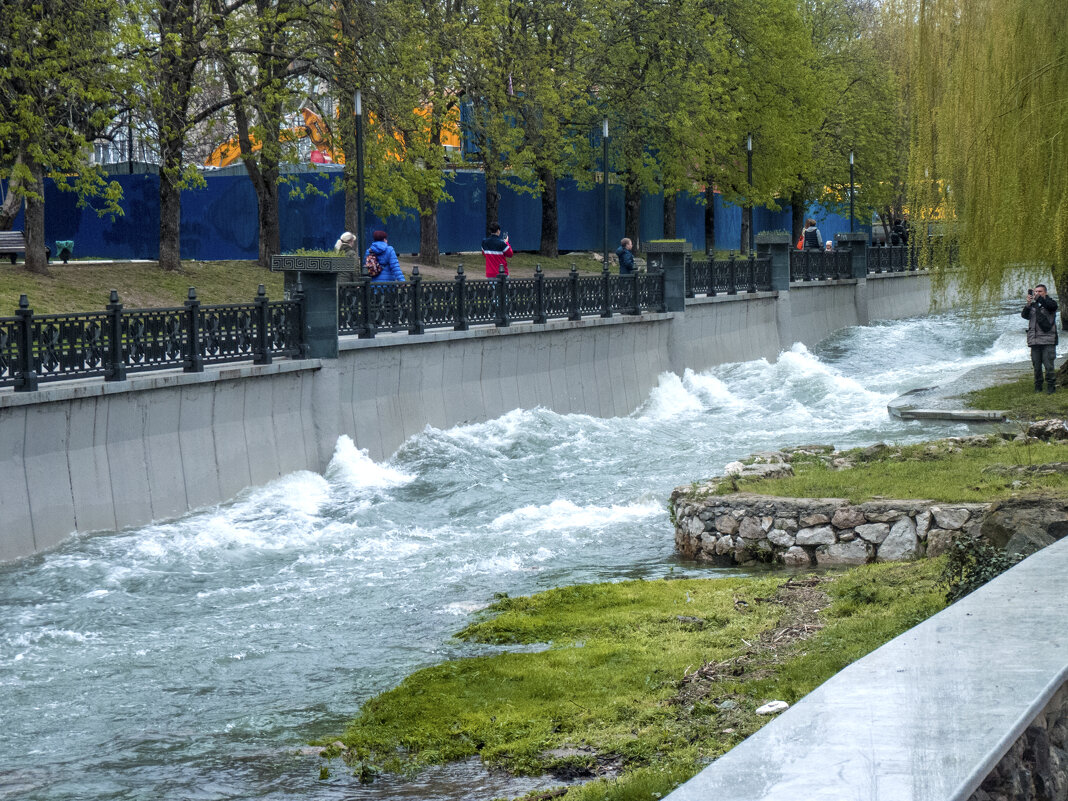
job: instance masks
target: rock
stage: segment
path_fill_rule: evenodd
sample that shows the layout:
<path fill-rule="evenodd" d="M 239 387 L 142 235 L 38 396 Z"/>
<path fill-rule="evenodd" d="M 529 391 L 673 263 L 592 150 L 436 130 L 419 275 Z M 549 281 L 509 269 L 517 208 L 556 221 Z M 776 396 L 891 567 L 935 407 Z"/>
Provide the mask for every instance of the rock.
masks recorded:
<path fill-rule="evenodd" d="M 715 529 L 721 533 L 733 535 L 739 530 L 739 521 L 730 514 L 716 516 L 714 523 Z"/>
<path fill-rule="evenodd" d="M 851 528 L 838 530 L 837 536 L 839 542 L 852 542 L 857 538 L 855 530 Z"/>
<path fill-rule="evenodd" d="M 1005 553 L 1010 556 L 1026 557 L 1053 543 L 1057 540 L 1044 532 L 1025 530 L 1014 533 L 1004 548 Z"/>
<path fill-rule="evenodd" d="M 716 705 L 720 710 L 731 710 L 737 708 L 738 705 L 736 701 L 729 699 L 723 701 Z"/>
<path fill-rule="evenodd" d="M 1068 534 L 1068 501 L 1056 500 L 1012 499 L 992 504 L 981 524 L 980 535 L 997 547 L 1005 548 L 1014 537 L 1020 535 L 1014 547 L 1021 547 L 1026 540 L 1037 544 L 1049 538 L 1057 541 Z"/>
<path fill-rule="evenodd" d="M 808 553 L 800 546 L 794 545 L 781 554 L 783 565 L 791 567 L 804 567 L 811 565 L 811 560 Z"/>
<path fill-rule="evenodd" d="M 906 512 L 896 509 L 884 509 L 882 510 L 877 509 L 866 511 L 867 520 L 872 523 L 890 523 L 895 522 L 905 516 Z"/>
<path fill-rule="evenodd" d="M 792 476 L 793 470 L 790 464 L 785 462 L 746 464 L 736 461 L 727 464 L 724 468 L 726 475 L 740 477 L 773 478 Z"/>
<path fill-rule="evenodd" d="M 676 621 L 683 625 L 690 628 L 699 630 L 704 628 L 706 622 L 704 618 L 680 615 L 676 615 Z"/>
<path fill-rule="evenodd" d="M 745 465 L 739 461 L 733 461 L 728 463 L 724 467 L 724 475 L 731 476 L 741 475 L 745 468 Z"/>
<path fill-rule="evenodd" d="M 960 532 L 956 530 L 948 530 L 937 528 L 929 530 L 926 542 L 926 552 L 928 557 L 933 558 L 941 555 L 947 551 L 953 540 Z"/>
<path fill-rule="evenodd" d="M 1065 420 L 1053 419 L 1037 421 L 1029 426 L 1026 433 L 1028 437 L 1033 437 L 1045 440 L 1061 440 L 1068 439 L 1068 425 Z"/>
<path fill-rule="evenodd" d="M 829 523 L 831 519 L 828 515 L 821 513 L 812 513 L 801 516 L 799 519 L 799 523 L 802 528 L 820 526 Z"/>
<path fill-rule="evenodd" d="M 729 535 L 725 535 L 716 540 L 715 547 L 715 553 L 720 556 L 728 554 L 733 551 L 734 547 L 733 538 Z"/>
<path fill-rule="evenodd" d="M 789 548 L 795 544 L 795 537 L 788 532 L 774 527 L 768 534 L 768 539 L 771 543 L 780 548 Z"/>
<path fill-rule="evenodd" d="M 767 703 L 758 708 L 755 713 L 759 715 L 769 715 L 779 713 L 789 708 L 789 703 L 780 700 L 776 700 Z"/>
<path fill-rule="evenodd" d="M 862 540 L 857 539 L 851 542 L 840 542 L 818 547 L 815 552 L 816 561 L 818 565 L 845 565 L 866 564 L 870 558 L 870 546 Z"/>
<path fill-rule="evenodd" d="M 704 523 L 698 518 L 690 518 L 686 524 L 686 529 L 689 534 L 694 537 L 698 536 L 704 532 Z"/>
<path fill-rule="evenodd" d="M 854 467 L 854 463 L 849 459 L 842 457 L 832 459 L 831 465 L 834 469 L 841 470 L 850 469 Z"/>
<path fill-rule="evenodd" d="M 915 520 L 917 536 L 921 541 L 925 540 L 931 525 L 932 517 L 931 511 L 927 510 L 917 514 Z"/>
<path fill-rule="evenodd" d="M 760 523 L 762 530 L 766 533 L 772 529 L 774 520 L 773 516 L 761 516 Z"/>
<path fill-rule="evenodd" d="M 891 527 L 886 523 L 867 523 L 869 524 L 860 525 L 855 528 L 857 536 L 866 541 L 876 544 L 880 544 L 888 535 Z"/>
<path fill-rule="evenodd" d="M 828 524 L 822 526 L 810 527 L 801 529 L 796 533 L 795 542 L 799 545 L 829 545 L 835 543 L 835 538 L 833 530 Z"/>
<path fill-rule="evenodd" d="M 830 522 L 837 528 L 842 529 L 846 529 L 853 528 L 866 522 L 866 518 L 863 512 L 855 507 L 844 507 L 836 510 Z"/>
<path fill-rule="evenodd" d="M 918 541 L 915 524 L 910 518 L 906 517 L 894 524 L 885 540 L 881 544 L 878 549 L 877 556 L 878 561 L 903 561 L 915 559 L 918 554 Z"/>
<path fill-rule="evenodd" d="M 775 517 L 773 524 L 773 528 L 780 529 L 789 533 L 796 533 L 800 527 L 796 519 L 788 517 Z"/>
<path fill-rule="evenodd" d="M 744 539 L 751 540 L 758 540 L 764 538 L 765 532 L 761 525 L 760 520 L 751 516 L 747 516 L 742 519 L 737 535 Z"/>
<path fill-rule="evenodd" d="M 861 452 L 863 457 L 869 460 L 874 459 L 888 451 L 889 447 L 886 443 L 880 442 L 872 445 L 866 448 Z"/>
<path fill-rule="evenodd" d="M 944 529 L 962 529 L 967 522 L 970 515 L 969 510 L 955 507 L 945 507 L 933 506 L 930 510 L 938 527 Z"/>

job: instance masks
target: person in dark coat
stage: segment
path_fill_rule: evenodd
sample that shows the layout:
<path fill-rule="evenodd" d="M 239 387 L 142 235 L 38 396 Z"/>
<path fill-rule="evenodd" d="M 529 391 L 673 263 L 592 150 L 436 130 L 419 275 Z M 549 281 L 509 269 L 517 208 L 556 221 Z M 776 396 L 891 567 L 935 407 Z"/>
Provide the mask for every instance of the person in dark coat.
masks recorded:
<path fill-rule="evenodd" d="M 804 241 L 803 245 L 805 250 L 823 250 L 823 242 L 822 237 L 814 219 L 808 217 L 803 230 L 803 237 Z"/>
<path fill-rule="evenodd" d="M 509 243 L 507 234 L 502 236 L 500 224 L 492 223 L 488 230 L 488 236 L 482 240 L 481 249 L 485 260 L 486 278 L 496 278 L 500 274 L 507 276 L 509 272 L 507 259 L 514 255 L 513 251 Z"/>
<path fill-rule="evenodd" d="M 633 244 L 630 238 L 622 238 L 620 247 L 615 252 L 619 265 L 619 275 L 628 275 L 634 273 L 634 256 L 632 250 Z"/>
<path fill-rule="evenodd" d="M 1027 300 L 1020 316 L 1028 320 L 1027 343 L 1030 347 L 1034 376 L 1034 392 L 1040 392 L 1043 387 L 1043 369 L 1045 372 L 1046 392 L 1055 393 L 1055 381 L 1054 362 L 1058 337 L 1056 322 L 1057 302 L 1047 294 L 1047 287 L 1040 283 L 1033 289 L 1028 289 Z"/>
<path fill-rule="evenodd" d="M 365 260 L 367 255 L 373 252 L 381 268 L 379 275 L 372 278 L 372 282 L 384 282 L 388 281 L 399 282 L 404 282 L 405 278 L 399 264 L 399 260 L 393 247 L 388 244 L 386 231 L 376 230 L 372 236 L 373 241 L 371 245 L 365 252 Z"/>

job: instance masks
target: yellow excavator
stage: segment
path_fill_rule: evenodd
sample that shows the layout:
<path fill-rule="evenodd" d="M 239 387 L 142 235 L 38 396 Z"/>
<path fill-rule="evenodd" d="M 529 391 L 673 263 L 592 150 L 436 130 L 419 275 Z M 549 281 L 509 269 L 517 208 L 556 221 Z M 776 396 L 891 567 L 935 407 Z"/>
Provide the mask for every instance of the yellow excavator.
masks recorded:
<path fill-rule="evenodd" d="M 335 143 L 321 116 L 305 104 L 300 110 L 304 123 L 280 132 L 280 141 L 289 142 L 309 138 L 313 146 L 310 155 L 309 162 L 319 164 L 330 163 L 345 164 L 345 155 L 339 143 Z M 237 163 L 242 155 L 238 137 L 233 137 L 215 148 L 205 162 L 205 166 L 224 167 Z M 461 142 L 458 122 L 451 121 L 442 132 L 442 144 L 447 151 L 460 152 Z M 258 151 L 263 145 L 255 137 L 250 135 L 252 153 Z M 429 114 L 429 109 L 419 109 L 417 113 L 425 117 Z M 369 122 L 373 124 L 373 115 L 369 115 Z"/>

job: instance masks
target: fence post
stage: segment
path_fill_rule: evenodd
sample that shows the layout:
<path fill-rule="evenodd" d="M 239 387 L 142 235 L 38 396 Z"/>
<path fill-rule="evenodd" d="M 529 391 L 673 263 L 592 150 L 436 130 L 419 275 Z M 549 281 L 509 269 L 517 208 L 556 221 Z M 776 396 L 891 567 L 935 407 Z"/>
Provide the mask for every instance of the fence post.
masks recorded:
<path fill-rule="evenodd" d="M 573 262 L 570 266 L 569 279 L 569 310 L 568 319 L 573 321 L 581 319 L 581 314 L 579 310 L 579 296 L 577 267 Z"/>
<path fill-rule="evenodd" d="M 629 313 L 633 315 L 638 315 L 641 313 L 640 296 L 640 274 L 633 270 L 628 277 L 630 284 L 631 292 Z M 619 280 L 624 280 L 622 275 Z"/>
<path fill-rule="evenodd" d="M 376 333 L 372 308 L 373 294 L 371 277 L 362 276 L 357 279 L 359 290 L 360 302 L 358 334 L 358 338 L 374 338 Z"/>
<path fill-rule="evenodd" d="M 684 263 L 685 267 L 685 298 L 694 298 L 696 293 L 695 286 L 695 278 L 692 263 L 692 254 L 686 254 Z M 711 264 L 712 258 L 710 255 L 709 262 Z"/>
<path fill-rule="evenodd" d="M 204 367 L 200 339 L 200 303 L 197 297 L 195 287 L 190 287 L 188 291 L 188 298 L 184 305 L 186 309 L 187 336 L 186 351 L 183 366 L 184 372 L 203 372 Z"/>
<path fill-rule="evenodd" d="M 760 256 L 767 256 L 770 260 L 770 282 L 772 291 L 788 291 L 791 277 L 790 256 L 791 236 L 787 234 L 761 233 L 756 235 L 756 243 L 757 251 Z"/>
<path fill-rule="evenodd" d="M 867 247 L 868 241 L 868 234 L 861 232 L 841 233 L 837 235 L 837 243 L 840 248 L 847 249 L 851 252 L 851 278 L 859 279 L 866 278 L 868 273 L 868 251 Z"/>
<path fill-rule="evenodd" d="M 535 299 L 534 324 L 542 324 L 546 323 L 547 319 L 545 308 L 544 283 L 544 276 L 540 262 L 535 267 L 534 283 Z"/>
<path fill-rule="evenodd" d="M 499 271 L 497 278 L 495 290 L 495 299 L 496 303 L 495 316 L 495 325 L 498 327 L 507 327 L 511 324 L 507 306 L 508 297 L 507 292 L 507 283 L 508 275 L 502 271 Z"/>
<path fill-rule="evenodd" d="M 748 272 L 748 287 L 747 289 L 749 293 L 754 293 L 757 291 L 755 274 L 756 270 L 755 254 L 754 250 L 750 250 L 747 266 Z"/>
<path fill-rule="evenodd" d="M 735 254 L 731 251 L 728 258 L 728 272 L 727 276 L 728 287 L 727 294 L 732 295 L 737 294 L 737 278 Z"/>
<path fill-rule="evenodd" d="M 466 312 L 466 294 L 465 277 L 462 262 L 457 267 L 457 274 L 455 278 L 455 285 L 456 307 L 455 305 L 456 318 L 454 330 L 461 331 L 465 331 L 469 329 L 469 324 Z"/>
<path fill-rule="evenodd" d="M 255 331 L 254 364 L 270 364 L 272 360 L 269 335 L 269 308 L 265 285 L 259 284 L 257 291 L 257 295 L 254 301 L 254 319 Z"/>
<path fill-rule="evenodd" d="M 126 368 L 123 349 L 122 304 L 116 289 L 110 291 L 109 303 L 106 308 L 108 312 L 108 323 L 109 327 L 108 336 L 107 363 L 105 367 L 105 381 L 121 381 L 126 379 Z"/>
<path fill-rule="evenodd" d="M 646 254 L 649 264 L 659 264 L 663 275 L 663 304 L 666 311 L 685 311 L 686 275 L 685 257 L 692 251 L 690 244 L 684 240 L 651 240 L 646 243 Z"/>
<path fill-rule="evenodd" d="M 17 362 L 18 372 L 15 382 L 15 391 L 23 392 L 38 390 L 38 377 L 35 370 L 33 354 L 33 311 L 29 306 L 27 294 L 21 294 L 19 301 L 19 307 L 15 312 L 18 322 Z"/>
<path fill-rule="evenodd" d="M 608 264 L 603 264 L 602 275 L 602 305 L 601 318 L 611 318 L 613 315 L 611 299 L 611 276 Z"/>
<path fill-rule="evenodd" d="M 422 278 L 417 264 L 412 269 L 410 294 L 411 304 L 408 331 L 410 335 L 419 335 L 425 333 L 425 323 L 423 305 L 423 295 Z"/>

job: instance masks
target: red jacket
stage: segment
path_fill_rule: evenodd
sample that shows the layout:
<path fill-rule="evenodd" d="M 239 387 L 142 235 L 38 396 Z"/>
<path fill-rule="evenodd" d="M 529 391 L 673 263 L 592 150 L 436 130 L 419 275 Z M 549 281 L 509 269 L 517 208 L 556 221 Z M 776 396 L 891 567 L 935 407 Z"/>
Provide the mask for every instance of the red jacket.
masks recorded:
<path fill-rule="evenodd" d="M 485 259 L 486 273 L 486 278 L 496 278 L 500 272 L 508 276 L 507 258 L 515 255 L 509 243 L 497 235 L 490 235 L 481 242 L 481 249 Z"/>

